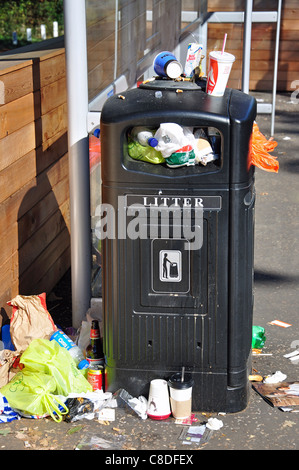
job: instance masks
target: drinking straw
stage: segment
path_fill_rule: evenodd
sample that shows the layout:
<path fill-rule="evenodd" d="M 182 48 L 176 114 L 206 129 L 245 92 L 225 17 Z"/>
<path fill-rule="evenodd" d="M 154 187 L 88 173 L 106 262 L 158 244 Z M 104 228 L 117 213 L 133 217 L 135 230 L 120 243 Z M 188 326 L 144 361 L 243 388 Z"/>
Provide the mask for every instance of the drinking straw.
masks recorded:
<path fill-rule="evenodd" d="M 223 43 L 221 55 L 222 53 L 223 55 L 225 48 L 227 36 L 227 33 L 225 33 Z"/>
<path fill-rule="evenodd" d="M 182 367 L 182 373 L 181 378 L 181 382 L 184 382 L 184 373 L 185 367 Z"/>

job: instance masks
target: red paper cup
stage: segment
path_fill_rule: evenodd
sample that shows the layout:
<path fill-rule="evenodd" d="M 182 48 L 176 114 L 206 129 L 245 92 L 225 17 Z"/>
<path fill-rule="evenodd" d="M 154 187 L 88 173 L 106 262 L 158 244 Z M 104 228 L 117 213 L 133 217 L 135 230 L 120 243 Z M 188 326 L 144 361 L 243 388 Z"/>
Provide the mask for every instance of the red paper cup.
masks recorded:
<path fill-rule="evenodd" d="M 226 52 L 216 51 L 212 51 L 209 55 L 209 63 L 207 81 L 206 90 L 207 94 L 220 97 L 224 94 L 230 73 L 232 65 L 235 60 L 235 56 L 231 54 Z"/>

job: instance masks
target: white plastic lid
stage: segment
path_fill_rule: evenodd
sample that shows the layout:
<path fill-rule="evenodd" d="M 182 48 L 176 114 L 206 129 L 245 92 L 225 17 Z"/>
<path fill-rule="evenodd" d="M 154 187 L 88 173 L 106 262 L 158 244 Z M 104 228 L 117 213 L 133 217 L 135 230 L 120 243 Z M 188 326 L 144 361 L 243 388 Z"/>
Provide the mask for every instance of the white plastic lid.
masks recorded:
<path fill-rule="evenodd" d="M 227 52 L 215 51 L 211 51 L 209 54 L 211 57 L 219 61 L 227 62 L 232 63 L 235 61 L 235 57 L 234 55 Z"/>

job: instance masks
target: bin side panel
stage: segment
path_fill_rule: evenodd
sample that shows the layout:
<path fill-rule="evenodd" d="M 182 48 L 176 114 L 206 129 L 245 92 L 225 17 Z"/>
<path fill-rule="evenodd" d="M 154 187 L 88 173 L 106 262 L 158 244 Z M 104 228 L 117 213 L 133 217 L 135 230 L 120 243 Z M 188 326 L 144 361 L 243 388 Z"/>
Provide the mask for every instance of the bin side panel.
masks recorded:
<path fill-rule="evenodd" d="M 248 371 L 247 371 L 250 358 L 252 335 L 253 295 L 253 284 L 254 240 L 254 216 L 255 194 L 254 183 L 252 180 L 251 184 L 243 188 L 233 188 L 230 192 L 230 235 L 229 240 L 230 248 L 229 261 L 230 259 L 229 272 L 229 305 L 228 328 L 228 373 L 230 386 L 238 386 L 242 383 L 247 380 Z"/>

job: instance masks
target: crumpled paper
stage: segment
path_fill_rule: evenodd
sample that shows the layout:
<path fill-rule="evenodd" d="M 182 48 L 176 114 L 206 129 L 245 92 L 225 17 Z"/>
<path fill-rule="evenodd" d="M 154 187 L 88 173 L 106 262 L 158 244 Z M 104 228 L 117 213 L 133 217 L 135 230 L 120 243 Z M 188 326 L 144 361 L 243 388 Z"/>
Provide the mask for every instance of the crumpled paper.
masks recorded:
<path fill-rule="evenodd" d="M 220 420 L 216 418 L 209 418 L 207 423 L 206 426 L 209 429 L 215 431 L 213 430 L 218 430 L 223 427 L 223 422 Z"/>

